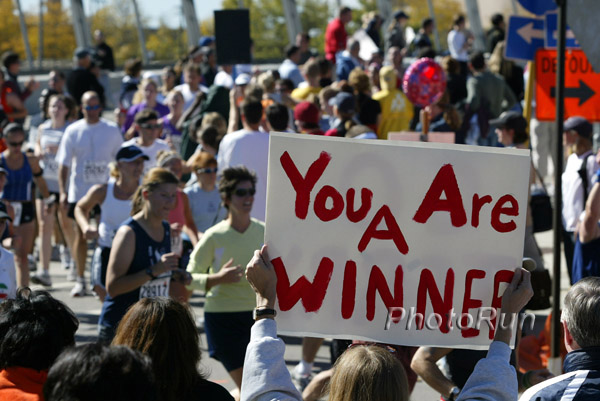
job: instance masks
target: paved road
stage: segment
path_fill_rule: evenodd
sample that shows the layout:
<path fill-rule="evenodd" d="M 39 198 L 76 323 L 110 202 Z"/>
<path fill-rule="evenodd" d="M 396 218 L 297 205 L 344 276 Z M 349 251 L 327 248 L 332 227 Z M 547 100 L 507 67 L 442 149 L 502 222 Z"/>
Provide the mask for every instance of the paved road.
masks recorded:
<path fill-rule="evenodd" d="M 76 336 L 77 343 L 91 342 L 96 340 L 96 327 L 101 308 L 99 300 L 90 295 L 82 298 L 72 298 L 69 293 L 74 284 L 65 280 L 67 271 L 62 269 L 58 262 L 51 262 L 51 275 L 54 285 L 50 290 L 55 297 L 63 301 L 73 309 L 80 321 L 80 326 Z M 206 347 L 206 337 L 200 328 L 203 355 L 202 364 L 204 370 L 210 379 L 221 384 L 230 390 L 235 386 L 220 363 L 212 359 L 208 355 Z M 290 370 L 298 361 L 301 354 L 300 339 L 289 337 L 284 338 L 287 345 L 285 356 L 286 361 Z M 552 232 L 536 234 L 540 247 L 544 253 L 547 267 L 551 267 L 552 255 Z M 425 400 L 439 400 L 439 395 L 420 380 L 413 391 L 412 399 Z M 316 369 L 328 369 L 329 357 L 328 342 L 319 351 L 316 362 Z M 196 294 L 191 300 L 191 305 L 196 316 L 201 318 L 204 299 Z M 568 278 L 565 272 L 562 277 L 563 298 L 565 293 L 568 289 Z M 538 311 L 540 323 L 544 321 L 549 311 Z M 43 288 L 38 286 L 32 286 L 36 288 Z"/>

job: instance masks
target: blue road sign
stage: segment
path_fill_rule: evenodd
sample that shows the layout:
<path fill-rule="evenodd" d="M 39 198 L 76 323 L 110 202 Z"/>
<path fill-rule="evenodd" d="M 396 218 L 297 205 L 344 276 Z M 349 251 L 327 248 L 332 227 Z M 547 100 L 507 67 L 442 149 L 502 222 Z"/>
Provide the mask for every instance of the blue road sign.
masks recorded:
<path fill-rule="evenodd" d="M 550 11 L 553 11 L 557 9 L 557 6 L 554 0 L 518 0 L 519 4 L 528 11 L 536 15 L 541 16 Z"/>
<path fill-rule="evenodd" d="M 505 57 L 510 59 L 529 60 L 535 60 L 536 49 L 544 47 L 544 20 L 540 19 L 516 16 L 511 16 L 509 19 L 505 53 Z"/>
<path fill-rule="evenodd" d="M 557 13 L 549 13 L 545 15 L 545 48 L 556 48 L 557 46 L 558 31 L 557 18 Z M 567 26 L 566 37 L 566 42 L 565 44 L 566 48 L 581 48 L 572 30 Z"/>

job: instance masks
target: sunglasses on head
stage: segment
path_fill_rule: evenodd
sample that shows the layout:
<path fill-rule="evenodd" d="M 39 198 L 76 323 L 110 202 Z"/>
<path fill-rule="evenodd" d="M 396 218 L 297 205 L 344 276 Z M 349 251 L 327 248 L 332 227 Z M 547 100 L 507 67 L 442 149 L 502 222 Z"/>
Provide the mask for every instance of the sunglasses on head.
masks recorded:
<path fill-rule="evenodd" d="M 216 173 L 218 170 L 218 168 L 216 167 L 212 168 L 201 168 L 196 170 L 196 172 L 200 174 L 203 173 Z"/>
<path fill-rule="evenodd" d="M 12 147 L 17 147 L 21 146 L 24 142 L 25 141 L 22 141 L 18 142 L 8 142 L 8 145 Z"/>
<path fill-rule="evenodd" d="M 100 109 L 101 106 L 98 104 L 96 105 L 92 105 L 94 106 L 88 105 L 84 106 L 85 110 L 90 111 L 94 111 Z"/>
<path fill-rule="evenodd" d="M 239 188 L 241 189 L 236 189 L 234 192 L 235 195 L 239 197 L 252 196 L 254 196 L 256 192 L 255 188 L 243 189 L 245 188 Z"/>
<path fill-rule="evenodd" d="M 157 124 L 144 123 L 139 126 L 145 129 L 160 129 L 162 128 L 162 124 L 157 123 Z"/>

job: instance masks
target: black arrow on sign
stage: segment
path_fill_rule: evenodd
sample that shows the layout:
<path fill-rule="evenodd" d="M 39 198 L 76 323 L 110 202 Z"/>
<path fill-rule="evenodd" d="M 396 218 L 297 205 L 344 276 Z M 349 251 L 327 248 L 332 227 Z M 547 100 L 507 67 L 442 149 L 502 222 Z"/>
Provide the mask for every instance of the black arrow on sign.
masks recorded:
<path fill-rule="evenodd" d="M 595 95 L 595 92 L 586 84 L 581 80 L 579 80 L 579 87 L 565 87 L 565 98 L 579 98 L 579 107 L 588 100 Z M 551 97 L 554 98 L 556 97 L 556 87 L 551 87 Z"/>

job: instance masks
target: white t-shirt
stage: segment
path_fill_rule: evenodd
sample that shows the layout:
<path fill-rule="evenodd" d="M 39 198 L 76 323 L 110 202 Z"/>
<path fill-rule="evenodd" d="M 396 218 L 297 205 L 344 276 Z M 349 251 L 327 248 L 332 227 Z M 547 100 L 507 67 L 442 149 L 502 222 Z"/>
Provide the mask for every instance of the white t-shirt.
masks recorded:
<path fill-rule="evenodd" d="M 451 56 L 456 60 L 465 62 L 468 61 L 468 54 L 467 49 L 463 47 L 467 39 L 463 31 L 458 31 L 453 29 L 449 33 L 447 37 L 448 46 Z"/>
<path fill-rule="evenodd" d="M 14 259 L 14 255 L 9 251 L 1 247 L 0 248 L 0 302 L 1 302 L 7 299 L 14 299 L 16 296 L 17 283 L 16 282 L 16 273 Z"/>
<path fill-rule="evenodd" d="M 269 136 L 268 133 L 261 131 L 250 131 L 243 129 L 238 131 L 225 135 L 219 147 L 218 160 L 218 167 L 221 172 L 227 168 L 242 165 L 255 172 L 257 177 L 256 190 L 251 216 L 261 221 L 265 221 L 266 203 L 267 171 L 268 161 Z"/>
<path fill-rule="evenodd" d="M 199 85 L 199 89 L 197 91 L 193 92 L 190 88 L 189 84 L 185 83 L 175 87 L 174 89 L 180 91 L 184 99 L 184 110 L 187 110 L 193 103 L 197 95 L 201 92 L 207 93 L 209 89 L 202 85 Z"/>
<path fill-rule="evenodd" d="M 60 143 L 56 158 L 59 165 L 63 165 L 70 168 L 70 174 L 68 194 L 68 203 L 74 203 L 81 199 L 93 185 L 107 183 L 109 176 L 109 163 L 115 160 L 115 156 L 123 141 L 121 133 L 117 125 L 109 121 L 102 119 L 97 124 L 89 125 L 83 118 L 71 124 L 66 130 Z"/>
<path fill-rule="evenodd" d="M 581 218 L 585 208 L 583 185 L 582 180 L 578 172 L 581 167 L 584 160 L 587 159 L 587 164 L 586 168 L 588 177 L 588 197 L 594 184 L 594 175 L 599 166 L 596 162 L 597 161 L 591 150 L 579 156 L 574 153 L 568 157 L 564 173 L 562 175 L 562 185 L 563 201 L 562 214 L 563 226 L 567 232 L 571 232 L 575 231 L 576 225 Z"/>
<path fill-rule="evenodd" d="M 160 150 L 170 151 L 171 149 L 165 140 L 157 139 L 155 140 L 152 145 L 146 147 L 137 142 L 141 139 L 139 138 L 133 138 L 123 143 L 122 147 L 134 145 L 141 149 L 143 153 L 149 157 L 149 160 L 144 162 L 144 175 L 152 168 L 157 166 L 157 155 Z"/>
<path fill-rule="evenodd" d="M 56 160 L 56 155 L 63 135 L 66 128 L 66 126 L 61 129 L 52 129 L 52 121 L 48 120 L 41 124 L 38 129 L 38 136 L 42 153 L 40 164 L 43 169 L 43 177 L 46 182 L 49 191 L 59 193 L 58 180 L 58 169 L 59 165 Z"/>

